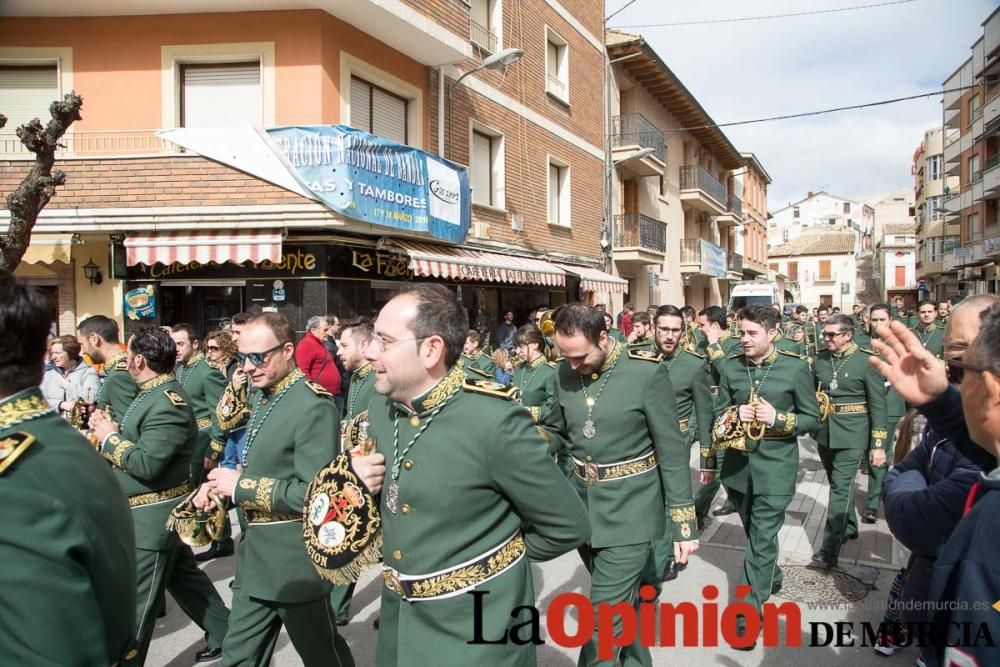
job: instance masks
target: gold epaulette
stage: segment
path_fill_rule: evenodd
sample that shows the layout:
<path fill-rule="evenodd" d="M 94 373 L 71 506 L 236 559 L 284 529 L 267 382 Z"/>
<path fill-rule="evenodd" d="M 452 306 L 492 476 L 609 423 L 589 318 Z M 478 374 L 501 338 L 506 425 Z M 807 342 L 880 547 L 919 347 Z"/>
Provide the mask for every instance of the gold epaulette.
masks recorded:
<path fill-rule="evenodd" d="M 700 359 L 707 359 L 706 355 L 694 350 L 686 348 L 681 348 L 686 352 Z"/>
<path fill-rule="evenodd" d="M 24 432 L 17 432 L 4 437 L 0 442 L 0 474 L 3 474 L 15 461 L 20 455 L 36 442 L 36 438 L 31 434 Z"/>
<path fill-rule="evenodd" d="M 545 363 L 549 366 L 554 369 L 557 367 L 557 362 L 555 361 L 546 361 Z"/>
<path fill-rule="evenodd" d="M 186 402 L 179 392 L 171 389 L 168 389 L 163 391 L 166 396 L 175 407 L 185 406 L 188 404 Z"/>
<path fill-rule="evenodd" d="M 803 359 L 803 356 L 797 353 L 787 350 L 783 350 L 779 349 L 778 352 L 781 354 L 792 357 L 798 359 Z"/>
<path fill-rule="evenodd" d="M 659 363 L 663 358 L 662 354 L 653 352 L 648 350 L 631 349 L 627 351 L 630 359 L 639 359 Z"/>
<path fill-rule="evenodd" d="M 510 400 L 514 400 L 518 394 L 518 389 L 513 386 L 507 387 L 493 380 L 478 380 L 466 378 L 463 385 L 463 389 L 468 392 L 485 394 Z"/>
<path fill-rule="evenodd" d="M 310 381 L 306 379 L 305 385 L 314 393 L 319 396 L 332 397 L 332 394 L 321 385 L 315 382 Z"/>

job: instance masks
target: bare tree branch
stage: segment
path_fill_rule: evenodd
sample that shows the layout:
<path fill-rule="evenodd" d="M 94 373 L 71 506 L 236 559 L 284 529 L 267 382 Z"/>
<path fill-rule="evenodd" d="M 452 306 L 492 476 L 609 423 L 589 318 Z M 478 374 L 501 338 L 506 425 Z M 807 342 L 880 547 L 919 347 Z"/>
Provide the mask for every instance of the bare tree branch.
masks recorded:
<path fill-rule="evenodd" d="M 37 118 L 19 127 L 16 132 L 23 145 L 36 156 L 30 170 L 15 190 L 6 197 L 7 208 L 10 213 L 10 222 L 7 232 L 0 236 L 0 270 L 12 272 L 21 260 L 30 242 L 31 233 L 40 212 L 55 194 L 57 187 L 65 184 L 66 176 L 61 170 L 52 171 L 59 142 L 72 123 L 81 119 L 82 98 L 73 91 L 64 96 L 63 100 L 53 102 L 49 109 L 51 118 L 44 127 Z M 6 124 L 7 118 L 0 114 L 0 129 Z"/>

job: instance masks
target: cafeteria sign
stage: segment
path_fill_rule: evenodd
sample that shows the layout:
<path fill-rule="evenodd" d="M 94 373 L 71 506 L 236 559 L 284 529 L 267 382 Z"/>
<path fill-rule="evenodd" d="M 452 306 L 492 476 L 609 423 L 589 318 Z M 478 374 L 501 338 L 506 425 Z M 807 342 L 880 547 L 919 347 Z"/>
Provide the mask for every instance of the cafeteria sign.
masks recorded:
<path fill-rule="evenodd" d="M 467 169 L 432 154 L 343 125 L 331 126 L 298 126 L 267 129 L 272 145 L 299 182 L 318 199 L 332 210 L 359 221 L 416 232 L 425 232 L 452 243 L 463 243 L 468 229 L 470 217 L 470 193 Z"/>

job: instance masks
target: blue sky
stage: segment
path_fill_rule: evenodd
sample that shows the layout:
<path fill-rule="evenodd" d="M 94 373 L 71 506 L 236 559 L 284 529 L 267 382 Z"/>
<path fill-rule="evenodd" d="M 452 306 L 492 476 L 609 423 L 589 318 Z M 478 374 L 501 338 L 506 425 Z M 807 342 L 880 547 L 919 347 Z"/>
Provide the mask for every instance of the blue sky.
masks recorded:
<path fill-rule="evenodd" d="M 721 0 L 684 4 L 670 0 L 638 0 L 611 20 L 608 25 L 643 35 L 717 123 L 795 113 L 911 95 L 937 88 L 971 54 L 969 47 L 982 33 L 981 24 L 998 4 L 993 0 L 919 0 L 906 4 L 831 14 L 725 24 L 669 27 L 624 27 L 629 25 L 755 16 L 873 4 L 879 0 Z M 724 130 L 739 150 L 755 152 L 774 180 L 768 192 L 771 211 L 822 188 L 846 198 L 893 191 L 914 185 L 910 171 L 912 156 L 925 130 L 941 124 L 941 105 L 939 96 L 869 109 L 728 128 Z M 609 14 L 625 4 L 625 0 L 607 0 Z"/>

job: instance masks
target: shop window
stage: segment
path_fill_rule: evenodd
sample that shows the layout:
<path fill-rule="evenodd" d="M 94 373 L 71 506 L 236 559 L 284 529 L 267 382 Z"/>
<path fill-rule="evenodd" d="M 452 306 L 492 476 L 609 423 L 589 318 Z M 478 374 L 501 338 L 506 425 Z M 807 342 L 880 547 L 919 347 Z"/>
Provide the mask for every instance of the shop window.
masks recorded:
<path fill-rule="evenodd" d="M 409 100 L 354 75 L 351 79 L 351 126 L 402 144 L 408 144 L 408 108 Z"/>
<path fill-rule="evenodd" d="M 503 136 L 489 131 L 476 129 L 472 131 L 471 164 L 472 198 L 474 203 L 503 209 L 504 205 L 504 175 Z"/>
<path fill-rule="evenodd" d="M 548 164 L 548 224 L 570 227 L 570 183 L 569 166 L 551 157 Z"/>

